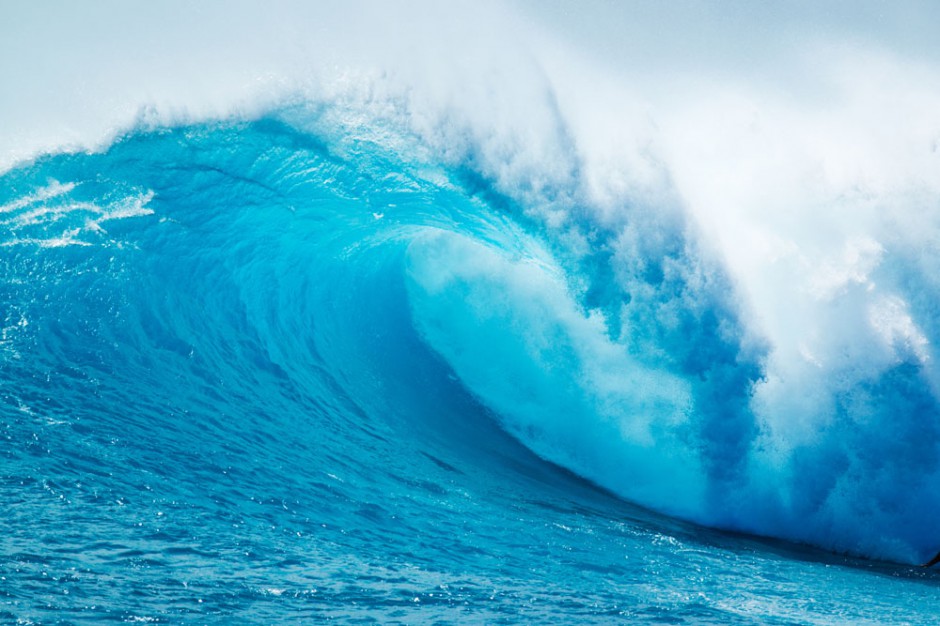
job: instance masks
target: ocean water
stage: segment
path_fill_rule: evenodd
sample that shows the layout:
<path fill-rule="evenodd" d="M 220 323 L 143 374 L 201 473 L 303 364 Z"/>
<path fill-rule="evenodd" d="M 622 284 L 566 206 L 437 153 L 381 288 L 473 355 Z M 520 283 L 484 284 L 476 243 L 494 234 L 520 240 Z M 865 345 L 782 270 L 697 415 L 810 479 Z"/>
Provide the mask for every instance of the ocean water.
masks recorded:
<path fill-rule="evenodd" d="M 222 23 L 206 8 L 97 7 L 82 15 L 7 7 L 6 53 L 45 41 L 27 61 L 0 65 L 5 116 L 0 205 L 0 615 L 2 623 L 424 623 L 931 624 L 940 610 L 940 574 L 917 566 L 940 550 L 940 378 L 934 346 L 940 335 L 940 107 L 936 50 L 921 37 L 930 7 L 904 4 L 890 20 L 868 5 L 845 21 L 802 6 L 802 17 L 670 8 L 509 4 L 318 7 L 285 3 L 268 12 L 238 4 Z M 669 24 L 663 43 L 645 33 L 649 24 Z M 100 46 L 73 46 L 91 32 Z"/>

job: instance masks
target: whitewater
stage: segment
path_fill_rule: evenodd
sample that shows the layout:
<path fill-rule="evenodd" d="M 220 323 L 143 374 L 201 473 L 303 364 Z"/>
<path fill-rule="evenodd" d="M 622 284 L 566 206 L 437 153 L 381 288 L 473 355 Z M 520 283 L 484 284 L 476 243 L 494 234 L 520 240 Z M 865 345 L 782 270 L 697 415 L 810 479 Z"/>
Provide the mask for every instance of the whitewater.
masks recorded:
<path fill-rule="evenodd" d="M 761 5 L 517 2 L 476 3 L 130 2 L 3 4 L 0 18 L 0 622 L 12 624 L 439 623 L 929 624 L 940 611 L 940 573 L 919 567 L 940 549 L 940 89 L 940 9 L 927 2 Z"/>

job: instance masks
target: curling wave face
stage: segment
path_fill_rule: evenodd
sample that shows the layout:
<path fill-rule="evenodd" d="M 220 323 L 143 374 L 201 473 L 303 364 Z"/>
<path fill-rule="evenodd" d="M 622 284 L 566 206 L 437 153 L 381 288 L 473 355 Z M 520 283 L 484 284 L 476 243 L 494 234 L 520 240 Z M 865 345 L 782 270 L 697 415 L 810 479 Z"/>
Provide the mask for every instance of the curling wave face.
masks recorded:
<path fill-rule="evenodd" d="M 674 207 L 627 206 L 613 223 L 597 223 L 594 212 L 571 213 L 562 229 L 521 198 L 509 197 L 472 168 L 431 162 L 413 138 L 327 125 L 328 115 L 292 108 L 257 120 L 134 130 L 100 154 L 53 154 L 5 173 L 2 201 L 4 322 L 2 348 L 6 413 L 24 430 L 42 415 L 70 453 L 97 460 L 124 452 L 136 471 L 168 477 L 182 467 L 197 474 L 236 471 L 233 454 L 263 473 L 326 465 L 347 455 L 358 473 L 405 462 L 398 433 L 393 458 L 375 458 L 369 451 L 402 424 L 448 440 L 492 421 L 533 453 L 633 502 L 703 524 L 802 541 L 841 551 L 905 560 L 921 559 L 935 547 L 931 521 L 940 504 L 936 491 L 938 410 L 932 361 L 934 280 L 903 251 L 864 241 L 846 253 L 868 273 L 846 277 L 824 313 L 856 324 L 835 365 L 805 357 L 801 368 L 780 361 L 790 346 L 770 347 L 748 326 L 725 270 L 702 249 L 694 230 Z M 12 452 L 16 458 L 37 453 L 37 445 Z"/>

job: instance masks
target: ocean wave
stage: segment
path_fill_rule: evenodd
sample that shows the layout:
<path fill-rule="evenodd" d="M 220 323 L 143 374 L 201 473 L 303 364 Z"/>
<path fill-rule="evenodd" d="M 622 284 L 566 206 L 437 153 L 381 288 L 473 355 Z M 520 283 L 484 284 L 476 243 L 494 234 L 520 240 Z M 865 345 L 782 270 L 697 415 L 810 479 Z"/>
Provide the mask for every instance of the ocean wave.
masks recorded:
<path fill-rule="evenodd" d="M 905 299 L 910 290 L 929 294 L 931 283 L 885 245 L 862 238 L 817 273 L 801 302 L 820 317 L 807 319 L 822 347 L 780 345 L 754 322 L 729 271 L 703 247 L 701 235 L 675 206 L 625 205 L 615 221 L 600 223 L 591 204 L 579 208 L 577 191 L 554 188 L 555 209 L 546 213 L 529 188 L 513 196 L 466 161 L 458 167 L 428 159 L 420 139 L 381 125 L 336 126 L 335 113 L 303 107 L 274 112 L 257 120 L 133 130 L 102 153 L 51 155 L 9 171 L 3 204 L 6 281 L 11 310 L 3 335 L 10 354 L 33 354 L 10 380 L 36 378 L 43 364 L 79 374 L 98 396 L 107 388 L 114 406 L 134 409 L 136 393 L 152 384 L 144 404 L 154 410 L 183 388 L 195 404 L 225 416 L 224 405 L 245 403 L 274 423 L 313 407 L 368 424 L 387 412 L 430 421 L 421 371 L 434 370 L 487 409 L 507 432 L 537 454 L 639 504 L 707 525 L 788 538 L 838 550 L 902 559 L 922 558 L 934 546 L 930 527 L 937 406 L 932 384 L 930 298 Z M 64 390 L 54 395 L 66 414 L 82 404 L 80 395 Z M 36 391 L 16 384 L 16 404 L 37 407 Z M 177 417 L 158 429 L 177 430 Z M 465 403 L 444 396 L 438 404 Z"/>
<path fill-rule="evenodd" d="M 805 555 L 716 528 L 899 563 L 921 563 L 936 552 L 940 374 L 937 369 L 940 94 L 932 32 L 865 7 L 840 20 L 807 7 L 771 22 L 741 8 L 743 29 L 708 7 L 619 9 L 590 3 L 574 17 L 555 4 L 393 5 L 365 2 L 335 8 L 288 3 L 269 13 L 246 7 L 63 7 L 55 19 L 23 6 L 0 24 L 0 45 L 34 54 L 0 54 L 0 81 L 19 86 L 0 101 L 0 266 L 0 415 L 5 440 L 1 489 L 10 503 L 13 604 L 31 596 L 66 610 L 86 611 L 46 592 L 43 579 L 57 562 L 63 589 L 84 590 L 81 575 L 100 583 L 115 568 L 134 568 L 174 608 L 122 609 L 111 618 L 144 621 L 183 616 L 197 586 L 220 614 L 254 603 L 278 614 L 271 602 L 316 604 L 318 617 L 332 617 L 343 603 L 364 603 L 382 620 L 420 603 L 431 621 L 505 591 L 503 608 L 477 617 L 662 618 L 589 591 L 589 570 L 629 580 L 671 578 L 663 590 L 615 593 L 672 607 L 693 621 L 787 613 L 755 597 L 753 614 L 731 601 L 698 601 L 669 558 L 709 570 L 714 550 Z M 578 601 L 544 581 L 578 580 Z M 212 571 L 220 586 L 199 585 L 199 571 Z M 737 563 L 763 576 L 776 564 Z M 32 529 L 50 528 L 44 552 Z M 163 576 L 171 562 L 186 579 Z M 809 564 L 792 576 L 819 574 Z"/>

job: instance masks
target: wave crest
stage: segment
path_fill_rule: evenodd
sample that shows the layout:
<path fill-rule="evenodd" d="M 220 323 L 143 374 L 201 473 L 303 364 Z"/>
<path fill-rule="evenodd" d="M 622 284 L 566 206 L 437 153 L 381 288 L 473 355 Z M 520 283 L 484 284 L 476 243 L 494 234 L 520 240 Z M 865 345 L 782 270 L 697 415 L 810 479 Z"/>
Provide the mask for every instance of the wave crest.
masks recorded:
<path fill-rule="evenodd" d="M 7 172 L 0 204 L 0 244 L 5 245 L 3 290 L 10 303 L 0 351 L 9 380 L 35 380 L 45 368 L 81 373 L 77 388 L 64 377 L 54 380 L 59 413 L 98 411 L 108 419 L 152 431 L 171 450 L 174 432 L 225 431 L 224 420 L 237 419 L 245 437 L 272 453 L 278 436 L 312 413 L 324 418 L 323 455 L 342 456 L 400 422 L 460 430 L 441 425 L 441 413 L 458 422 L 495 420 L 535 453 L 635 502 L 702 523 L 804 541 L 840 550 L 912 560 L 934 549 L 930 521 L 940 504 L 929 486 L 937 477 L 937 401 L 931 339 L 935 336 L 930 296 L 936 289 L 922 258 L 860 236 L 816 274 L 812 308 L 794 298 L 797 320 L 821 317 L 856 325 L 808 345 L 781 345 L 742 297 L 747 295 L 670 193 L 626 206 L 605 220 L 601 207 L 564 185 L 510 189 L 469 156 L 436 158 L 421 140 L 374 120 L 356 132 L 335 120 L 338 113 L 301 107 L 273 112 L 257 120 L 134 130 L 100 154 L 52 154 Z M 21 406 L 51 405 L 32 382 L 4 392 Z M 90 392 L 103 400 L 86 406 L 81 397 Z M 355 420 L 354 436 L 337 424 Z M 160 407 L 190 407 L 167 416 Z M 144 381 L 153 392 L 136 398 Z"/>

